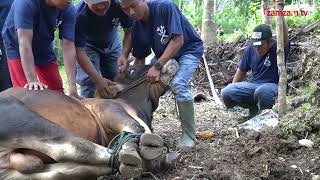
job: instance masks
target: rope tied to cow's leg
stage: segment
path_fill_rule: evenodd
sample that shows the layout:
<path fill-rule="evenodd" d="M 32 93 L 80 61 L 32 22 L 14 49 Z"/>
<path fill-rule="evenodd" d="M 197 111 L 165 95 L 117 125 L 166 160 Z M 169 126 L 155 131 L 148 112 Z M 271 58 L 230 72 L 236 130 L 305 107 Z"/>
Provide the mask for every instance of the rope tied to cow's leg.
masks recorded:
<path fill-rule="evenodd" d="M 108 151 L 111 155 L 110 161 L 109 163 L 111 167 L 112 171 L 113 174 L 119 171 L 119 163 L 118 159 L 119 157 L 119 153 L 122 148 L 123 145 L 128 142 L 132 140 L 137 140 L 140 138 L 141 134 L 137 134 L 125 131 L 115 136 L 111 141 L 108 146 Z"/>

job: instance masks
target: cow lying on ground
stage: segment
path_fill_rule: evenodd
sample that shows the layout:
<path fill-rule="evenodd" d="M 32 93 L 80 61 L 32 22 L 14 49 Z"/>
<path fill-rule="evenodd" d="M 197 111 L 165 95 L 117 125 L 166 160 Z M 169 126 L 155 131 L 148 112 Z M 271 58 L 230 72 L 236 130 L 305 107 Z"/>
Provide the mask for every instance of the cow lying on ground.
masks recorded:
<path fill-rule="evenodd" d="M 164 168 L 172 163 L 177 157 L 176 153 L 165 153 L 161 137 L 151 134 L 150 127 L 153 112 L 157 106 L 159 97 L 169 88 L 161 82 L 152 84 L 146 82 L 144 78 L 149 66 L 140 65 L 129 67 L 113 88 L 118 99 L 102 99 L 92 98 L 79 101 L 60 93 L 48 90 L 40 91 L 30 91 L 23 89 L 10 89 L 0 93 L 0 179 L 15 179 L 19 180 L 30 179 L 40 179 L 49 180 L 64 179 L 68 180 L 77 179 L 94 179 L 102 175 L 111 174 L 113 170 L 109 163 L 119 161 L 120 163 L 119 172 L 127 178 L 140 176 L 142 171 L 147 169 L 149 171 Z M 134 139 L 124 144 L 119 154 L 119 159 L 112 159 L 111 151 L 105 147 L 115 135 L 125 131 L 135 133 L 144 133 L 138 140 Z"/>

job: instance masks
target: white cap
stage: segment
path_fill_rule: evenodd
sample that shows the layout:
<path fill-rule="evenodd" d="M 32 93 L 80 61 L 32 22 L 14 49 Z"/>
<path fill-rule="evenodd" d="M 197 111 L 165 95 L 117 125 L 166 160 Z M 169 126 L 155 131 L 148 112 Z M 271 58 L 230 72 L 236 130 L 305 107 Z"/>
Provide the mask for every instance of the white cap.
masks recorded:
<path fill-rule="evenodd" d="M 84 1 L 88 4 L 96 4 L 104 2 L 109 2 L 109 4 L 111 0 L 86 0 Z"/>

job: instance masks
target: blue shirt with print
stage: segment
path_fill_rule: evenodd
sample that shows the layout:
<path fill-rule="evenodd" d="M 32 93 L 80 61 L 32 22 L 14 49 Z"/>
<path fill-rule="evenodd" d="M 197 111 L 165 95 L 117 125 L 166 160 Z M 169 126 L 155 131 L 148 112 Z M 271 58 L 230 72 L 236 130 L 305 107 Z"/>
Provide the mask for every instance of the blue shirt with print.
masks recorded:
<path fill-rule="evenodd" d="M 24 29 L 33 30 L 32 49 L 34 57 L 35 64 L 40 65 L 46 64 L 50 61 L 56 60 L 53 47 L 54 31 L 59 28 L 60 37 L 68 40 L 74 42 L 74 33 L 76 16 L 76 12 L 74 7 L 71 3 L 62 11 L 54 7 L 48 5 L 45 0 L 15 0 L 13 3 L 2 31 L 3 39 L 7 54 L 8 58 L 13 59 L 19 59 L 20 57 L 18 40 L 17 33 L 17 29 Z"/>
<path fill-rule="evenodd" d="M 260 56 L 256 50 L 257 49 L 253 46 L 248 46 L 244 51 L 243 56 L 240 62 L 239 69 L 243 72 L 247 72 L 252 69 L 252 79 L 248 82 L 257 83 L 278 83 L 279 79 L 276 50 L 277 50 L 277 43 L 274 39 L 273 41 L 273 45 L 269 50 L 264 56 Z M 290 44 L 289 41 L 287 45 L 285 48 L 285 61 L 286 63 L 289 58 L 290 52 Z"/>
<path fill-rule="evenodd" d="M 126 15 L 124 13 L 121 9 L 120 5 L 116 2 L 112 0 L 110 6 L 108 10 L 104 16 L 100 16 L 96 15 L 91 11 L 83 0 L 81 0 L 76 6 L 77 11 L 76 32 L 75 43 L 77 47 L 84 47 L 88 44 L 92 45 L 100 49 L 108 48 L 113 49 L 120 47 L 120 42 L 118 32 L 118 25 L 120 25 L 124 28 L 131 28 L 132 24 L 132 20 Z"/>
<path fill-rule="evenodd" d="M 3 26 L 5 21 L 10 9 L 13 2 L 13 0 L 1 0 L 0 2 L 0 33 L 2 30 Z M 0 34 L 0 43 L 2 43 L 2 37 L 1 32 Z"/>
<path fill-rule="evenodd" d="M 199 58 L 201 58 L 204 50 L 203 43 L 201 39 L 195 30 L 190 23 L 186 18 L 180 11 L 176 5 L 170 0 L 151 0 L 146 2 L 149 8 L 149 22 L 146 24 L 141 21 L 134 21 L 132 28 L 133 30 L 132 35 L 133 56 L 140 58 L 144 58 L 149 55 L 151 51 L 150 49 L 151 47 L 158 59 L 164 52 L 168 44 L 171 39 L 172 35 L 183 35 L 184 43 L 182 47 L 179 51 L 174 58 L 179 59 L 182 55 L 191 54 Z"/>

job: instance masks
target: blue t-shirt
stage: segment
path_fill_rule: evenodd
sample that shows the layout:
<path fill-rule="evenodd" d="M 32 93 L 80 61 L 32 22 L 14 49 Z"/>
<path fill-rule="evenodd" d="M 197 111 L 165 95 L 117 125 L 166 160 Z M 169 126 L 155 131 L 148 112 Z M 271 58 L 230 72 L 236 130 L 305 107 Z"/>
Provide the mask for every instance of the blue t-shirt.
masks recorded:
<path fill-rule="evenodd" d="M 147 2 L 149 9 L 149 22 L 146 24 L 141 21 L 134 21 L 132 28 L 133 30 L 132 34 L 133 34 L 132 38 L 133 56 L 140 58 L 144 58 L 150 54 L 150 49 L 151 47 L 158 59 L 164 52 L 167 46 L 170 41 L 173 34 L 178 35 L 183 35 L 184 43 L 182 47 L 179 51 L 174 58 L 178 59 L 183 55 L 187 54 L 191 54 L 199 58 L 201 58 L 204 50 L 203 43 L 201 39 L 195 30 L 190 23 L 186 18 L 179 10 L 177 6 L 170 0 L 151 0 Z"/>
<path fill-rule="evenodd" d="M 111 5 L 108 10 L 104 16 L 99 16 L 94 14 L 83 0 L 82 0 L 76 5 L 77 13 L 76 30 L 75 43 L 77 47 L 84 47 L 88 44 L 92 45 L 98 48 L 102 49 L 106 48 L 113 49 L 120 47 L 120 42 L 118 32 L 118 26 L 120 25 L 124 28 L 131 28 L 132 24 L 132 20 L 122 11 L 120 5 L 116 1 L 112 0 Z"/>
<path fill-rule="evenodd" d="M 277 62 L 277 57 L 276 53 L 277 49 L 277 43 L 274 39 L 273 41 L 273 45 L 269 50 L 264 56 L 260 56 L 257 52 L 255 47 L 253 46 L 248 46 L 244 51 L 243 56 L 240 62 L 239 69 L 243 72 L 247 72 L 252 69 L 252 79 L 248 82 L 257 83 L 278 83 L 279 79 L 278 69 Z M 290 52 L 290 44 L 289 41 L 287 45 L 285 48 L 285 61 L 286 63 L 289 58 Z"/>
<path fill-rule="evenodd" d="M 53 47 L 54 33 L 55 29 L 59 28 L 60 37 L 74 42 L 74 34 L 76 15 L 76 11 L 74 7 L 71 3 L 62 11 L 54 7 L 50 7 L 45 0 L 15 0 L 13 3 L 10 11 L 2 31 L 3 39 L 7 54 L 8 58 L 13 59 L 19 59 L 20 57 L 18 40 L 17 33 L 17 29 L 26 29 L 33 30 L 32 49 L 34 57 L 35 64 L 39 65 L 43 65 L 48 63 L 49 61 L 56 60 Z"/>
<path fill-rule="evenodd" d="M 2 31 L 3 26 L 8 14 L 10 9 L 13 2 L 13 0 L 1 0 L 0 3 L 0 32 Z M 0 43 L 2 43 L 2 37 L 1 32 L 0 35 Z"/>

